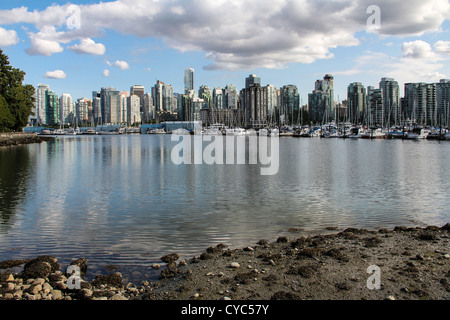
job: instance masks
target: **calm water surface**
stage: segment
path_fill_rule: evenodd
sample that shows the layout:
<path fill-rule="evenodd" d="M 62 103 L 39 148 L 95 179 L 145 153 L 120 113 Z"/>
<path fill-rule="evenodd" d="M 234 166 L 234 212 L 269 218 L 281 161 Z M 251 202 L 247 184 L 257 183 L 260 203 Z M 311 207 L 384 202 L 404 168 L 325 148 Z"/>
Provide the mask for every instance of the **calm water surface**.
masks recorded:
<path fill-rule="evenodd" d="M 261 176 L 259 165 L 174 165 L 171 160 L 171 151 L 175 144 L 168 135 L 62 137 L 53 142 L 0 149 L 0 260 L 28 258 L 44 254 L 55 255 L 63 264 L 80 257 L 88 258 L 90 275 L 104 273 L 106 265 L 115 265 L 129 282 L 158 276 L 149 266 L 165 254 L 175 252 L 186 258 L 199 254 L 212 244 L 225 243 L 233 247 L 252 245 L 263 238 L 273 241 L 280 235 L 296 237 L 310 233 L 323 233 L 326 227 L 392 228 L 397 225 L 442 225 L 450 221 L 450 142 L 429 141 L 313 139 L 280 138 L 280 166 L 277 176 Z M 303 229 L 293 234 L 289 228 Z"/>

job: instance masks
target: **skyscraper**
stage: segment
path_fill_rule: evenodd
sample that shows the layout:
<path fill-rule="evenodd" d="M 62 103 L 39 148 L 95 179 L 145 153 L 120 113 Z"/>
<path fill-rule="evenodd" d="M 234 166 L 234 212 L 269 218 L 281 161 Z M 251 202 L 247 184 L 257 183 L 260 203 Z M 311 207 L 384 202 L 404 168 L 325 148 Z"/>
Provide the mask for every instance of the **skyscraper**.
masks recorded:
<path fill-rule="evenodd" d="M 405 83 L 405 92 L 404 103 L 406 119 L 408 119 L 421 124 L 437 125 L 438 111 L 436 97 L 436 84 L 434 83 L 429 84 L 425 83 Z"/>
<path fill-rule="evenodd" d="M 239 100 L 239 95 L 237 90 L 235 86 L 231 84 L 227 84 L 223 92 L 224 98 L 224 108 L 227 109 L 236 109 L 238 108 Z"/>
<path fill-rule="evenodd" d="M 192 68 L 186 68 L 184 72 L 184 84 L 185 94 L 191 94 L 191 93 L 194 89 L 194 69 Z"/>
<path fill-rule="evenodd" d="M 74 113 L 72 99 L 71 95 L 64 92 L 60 98 L 60 123 L 63 125 L 68 124 L 72 124 L 74 119 Z"/>
<path fill-rule="evenodd" d="M 141 122 L 140 109 L 140 98 L 136 95 L 131 95 L 128 99 L 128 125 L 132 125 L 137 124 Z"/>
<path fill-rule="evenodd" d="M 318 123 L 326 123 L 334 119 L 334 111 L 335 107 L 334 98 L 334 84 L 332 75 L 326 74 L 323 80 L 317 80 L 315 84 L 315 90 L 308 95 L 308 101 L 310 116 L 311 121 Z"/>
<path fill-rule="evenodd" d="M 300 96 L 296 85 L 284 85 L 280 90 L 281 101 L 280 110 L 280 119 L 283 124 L 287 123 L 294 124 L 297 119 L 293 119 L 299 115 L 300 100 Z"/>
<path fill-rule="evenodd" d="M 436 84 L 436 98 L 438 114 L 438 124 L 443 125 L 450 126 L 450 79 L 441 79 L 439 83 Z"/>
<path fill-rule="evenodd" d="M 244 110 L 244 124 L 248 127 L 261 127 L 267 125 L 267 87 L 261 87 L 259 82 L 249 83 L 249 87 L 241 90 L 240 95 L 242 106 Z"/>
<path fill-rule="evenodd" d="M 50 90 L 50 89 L 49 85 L 42 84 L 38 84 L 38 86 L 36 92 L 36 99 L 35 103 L 36 109 L 37 124 L 41 125 L 45 125 L 47 124 L 46 105 L 47 102 L 46 97 L 46 92 Z"/>
<path fill-rule="evenodd" d="M 382 125 L 397 124 L 400 120 L 401 113 L 400 104 L 399 87 L 398 82 L 391 78 L 382 78 L 380 82 L 379 87 L 382 91 L 383 99 L 383 121 Z"/>
<path fill-rule="evenodd" d="M 220 87 L 215 87 L 213 91 L 213 105 L 215 109 L 223 109 L 224 107 L 224 100 L 223 89 Z"/>
<path fill-rule="evenodd" d="M 366 102 L 367 98 L 366 97 L 366 90 L 362 83 L 358 82 L 354 82 L 349 85 L 347 89 L 347 120 L 355 124 L 362 123 L 365 114 Z"/>
<path fill-rule="evenodd" d="M 383 119 L 383 98 L 381 89 L 376 89 L 372 86 L 367 86 L 367 99 L 366 106 L 367 104 L 366 117 L 366 124 L 369 126 L 381 126 Z"/>
<path fill-rule="evenodd" d="M 45 90 L 46 100 L 46 108 L 45 106 L 46 114 L 46 124 L 51 125 L 56 125 L 60 123 L 60 114 L 59 99 L 56 93 L 52 91 L 48 90 L 46 92 Z"/>
<path fill-rule="evenodd" d="M 251 74 L 246 79 L 245 87 L 246 89 L 251 87 L 252 85 L 257 84 L 261 85 L 261 80 L 259 76 L 258 78 L 255 74 Z"/>
<path fill-rule="evenodd" d="M 104 88 L 101 88 L 100 96 L 101 100 L 101 120 L 103 124 L 110 123 L 111 119 L 110 110 L 111 112 L 110 99 L 110 95 L 117 94 L 118 94 L 118 92 L 116 88 L 108 87 Z"/>
<path fill-rule="evenodd" d="M 273 85 L 268 85 L 267 88 L 267 98 L 268 112 L 268 116 L 273 118 L 275 111 L 275 110 L 277 107 L 277 100 L 278 95 L 277 94 L 277 90 L 275 86 Z"/>

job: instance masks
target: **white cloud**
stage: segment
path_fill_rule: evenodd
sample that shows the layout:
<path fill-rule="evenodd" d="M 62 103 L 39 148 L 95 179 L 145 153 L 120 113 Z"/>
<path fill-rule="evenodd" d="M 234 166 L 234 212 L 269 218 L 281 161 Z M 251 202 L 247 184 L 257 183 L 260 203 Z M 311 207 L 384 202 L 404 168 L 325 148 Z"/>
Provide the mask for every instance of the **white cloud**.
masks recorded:
<path fill-rule="evenodd" d="M 7 30 L 3 28 L 0 27 L 0 47 L 4 47 L 14 45 L 18 43 L 19 39 L 17 35 L 17 32 L 13 30 Z"/>
<path fill-rule="evenodd" d="M 121 70 L 125 70 L 130 68 L 129 64 L 125 61 L 122 61 L 119 60 L 115 61 L 113 65 L 121 69 Z"/>
<path fill-rule="evenodd" d="M 54 71 L 50 71 L 46 72 L 45 76 L 44 76 L 45 78 L 56 79 L 65 79 L 67 76 L 64 71 L 60 70 L 56 70 Z"/>
<path fill-rule="evenodd" d="M 407 58 L 422 59 L 428 59 L 433 58 L 435 57 L 435 53 L 434 53 L 430 44 L 424 41 L 420 40 L 416 40 L 416 41 L 407 42 L 403 43 L 402 48 L 401 47 L 403 57 Z"/>
<path fill-rule="evenodd" d="M 59 53 L 64 50 L 60 43 L 61 42 L 60 38 L 65 33 L 61 32 L 57 32 L 55 26 L 46 26 L 41 29 L 38 33 L 28 33 L 30 40 L 30 47 L 25 51 L 31 55 L 37 55 L 50 56 L 55 53 Z"/>
<path fill-rule="evenodd" d="M 106 69 L 102 72 L 102 75 L 105 77 L 109 77 L 110 75 L 110 70 Z"/>
<path fill-rule="evenodd" d="M 450 41 L 437 41 L 434 45 L 435 51 L 436 53 L 443 54 L 450 54 Z"/>
<path fill-rule="evenodd" d="M 26 7 L 10 10 L 0 10 L 0 20 L 3 24 L 22 23 L 34 24 L 40 31 L 49 25 L 58 27 L 64 33 L 46 37 L 37 37 L 29 51 L 33 53 L 49 55 L 62 50 L 59 44 L 81 39 L 98 37 L 105 30 L 110 29 L 120 33 L 132 35 L 143 38 L 160 38 L 171 47 L 182 52 L 196 50 L 204 53 L 211 62 L 205 69 L 231 69 L 264 67 L 269 68 L 283 68 L 290 63 L 311 63 L 319 59 L 328 59 L 333 58 L 332 50 L 337 47 L 346 46 L 355 46 L 361 44 L 356 37 L 357 32 L 367 31 L 367 8 L 373 4 L 372 0 L 353 1 L 349 0 L 332 1 L 302 0 L 263 0 L 243 1 L 239 0 L 205 1 L 194 0 L 172 1 L 144 0 L 118 0 L 78 6 L 81 10 L 81 29 L 68 31 L 65 25 L 68 6 L 53 5 L 42 11 L 29 11 Z M 450 17 L 450 7 L 447 0 L 378 0 L 377 4 L 381 10 L 381 27 L 375 32 L 384 36 L 397 36 L 420 35 L 430 31 L 439 32 L 444 21 Z M 407 55 L 417 57 L 430 52 L 427 48 L 416 46 Z M 128 15 L 133 11 L 133 19 Z M 45 39 L 50 43 L 42 43 Z"/>
<path fill-rule="evenodd" d="M 80 54 L 82 54 L 103 55 L 105 53 L 106 49 L 104 45 L 100 43 L 95 43 L 95 41 L 89 38 L 85 39 L 81 39 L 80 44 L 76 44 L 68 48 L 69 49 Z"/>

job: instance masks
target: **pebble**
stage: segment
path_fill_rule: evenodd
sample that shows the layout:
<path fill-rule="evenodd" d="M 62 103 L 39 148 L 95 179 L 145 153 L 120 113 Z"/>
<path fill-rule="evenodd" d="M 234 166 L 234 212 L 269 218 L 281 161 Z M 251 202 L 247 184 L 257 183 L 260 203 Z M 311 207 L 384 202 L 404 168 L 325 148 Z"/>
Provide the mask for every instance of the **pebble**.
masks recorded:
<path fill-rule="evenodd" d="M 230 265 L 231 268 L 240 268 L 240 264 L 236 262 L 232 262 Z"/>
<path fill-rule="evenodd" d="M 385 299 L 388 300 L 396 300 L 394 296 L 390 295 L 392 296 L 389 296 Z"/>
<path fill-rule="evenodd" d="M 446 259 L 450 259 L 450 254 L 445 254 L 444 257 Z"/>
<path fill-rule="evenodd" d="M 156 270 L 160 269 L 160 265 L 158 264 L 154 264 L 153 263 L 152 268 Z"/>

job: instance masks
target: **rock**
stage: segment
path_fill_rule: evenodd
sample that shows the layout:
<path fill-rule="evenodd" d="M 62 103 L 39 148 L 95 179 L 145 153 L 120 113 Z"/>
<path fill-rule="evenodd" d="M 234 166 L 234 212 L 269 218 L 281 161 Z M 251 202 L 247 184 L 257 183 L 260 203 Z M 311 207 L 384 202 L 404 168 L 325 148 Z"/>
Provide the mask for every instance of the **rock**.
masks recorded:
<path fill-rule="evenodd" d="M 450 231 L 450 223 L 445 224 L 443 227 L 441 227 L 442 230 L 446 230 Z"/>
<path fill-rule="evenodd" d="M 14 298 L 13 294 L 11 293 L 6 293 L 4 296 L 4 298 L 9 300 Z"/>
<path fill-rule="evenodd" d="M 166 256 L 161 257 L 161 259 L 163 262 L 170 263 L 174 262 L 179 259 L 179 255 L 175 253 L 171 253 L 173 254 L 164 255 Z"/>
<path fill-rule="evenodd" d="M 221 300 L 233 300 L 229 297 L 225 296 L 220 299 Z"/>
<path fill-rule="evenodd" d="M 115 295 L 111 297 L 111 300 L 129 300 L 121 294 L 115 294 Z"/>
<path fill-rule="evenodd" d="M 40 261 L 49 263 L 51 267 L 51 272 L 55 272 L 60 269 L 60 265 L 57 261 L 57 258 L 53 257 L 54 256 L 43 255 L 31 260 L 25 264 L 24 269 L 24 270 L 28 268 L 27 267 L 36 262 Z M 46 277 L 41 277 L 44 278 Z"/>
<path fill-rule="evenodd" d="M 87 289 L 80 289 L 78 292 L 77 296 L 81 299 L 88 299 L 88 300 L 92 297 L 93 293 L 91 290 Z"/>
<path fill-rule="evenodd" d="M 0 273 L 0 282 L 10 282 L 14 281 L 14 277 L 11 273 L 7 272 L 3 273 Z"/>
<path fill-rule="evenodd" d="M 39 278 L 35 279 L 32 283 L 32 285 L 42 285 L 46 282 L 45 279 L 41 278 Z"/>
<path fill-rule="evenodd" d="M 51 264 L 45 261 L 35 260 L 33 260 L 24 267 L 24 272 L 23 270 L 22 276 L 24 279 L 28 279 L 45 278 L 52 272 L 52 268 Z"/>
<path fill-rule="evenodd" d="M 259 240 L 257 244 L 261 246 L 269 246 L 269 241 L 265 239 L 260 239 L 262 240 Z"/>
<path fill-rule="evenodd" d="M 417 237 L 421 240 L 428 240 L 426 241 L 436 240 L 438 239 L 437 235 L 433 232 L 423 232 Z"/>
<path fill-rule="evenodd" d="M 445 254 L 443 257 L 446 259 L 450 259 L 450 254 Z"/>
<path fill-rule="evenodd" d="M 53 290 L 52 299 L 55 300 L 62 300 L 63 298 L 62 292 L 59 290 Z"/>
<path fill-rule="evenodd" d="M 386 297 L 385 301 L 386 300 L 396 300 L 394 296 L 391 295 L 391 296 Z"/>
<path fill-rule="evenodd" d="M 42 285 L 42 290 L 44 294 L 48 294 L 53 290 L 52 286 L 48 283 L 47 282 Z"/>
<path fill-rule="evenodd" d="M 249 252 L 253 252 L 254 250 L 254 249 L 250 247 L 247 247 L 242 250 Z"/>
<path fill-rule="evenodd" d="M 160 265 L 158 264 L 154 264 L 153 263 L 152 268 L 156 270 L 160 269 Z"/>
<path fill-rule="evenodd" d="M 285 236 L 280 236 L 282 237 L 278 237 L 276 242 L 279 243 L 285 243 L 289 242 L 289 239 Z"/>
<path fill-rule="evenodd" d="M 14 283 L 10 282 L 8 282 L 6 286 L 6 290 L 9 291 L 13 291 L 15 290 L 15 286 Z"/>
<path fill-rule="evenodd" d="M 31 285 L 27 290 L 27 292 L 33 295 L 36 295 L 42 291 L 42 285 L 38 284 L 34 284 L 36 285 Z"/>
<path fill-rule="evenodd" d="M 23 293 L 23 291 L 22 290 L 18 290 L 14 292 L 13 297 L 17 299 L 22 299 Z"/>
<path fill-rule="evenodd" d="M 300 297 L 296 294 L 291 292 L 279 291 L 272 295 L 271 300 L 300 300 Z"/>
<path fill-rule="evenodd" d="M 83 279 L 86 274 L 88 268 L 87 263 L 87 259 L 85 258 L 79 258 L 81 259 L 74 260 L 69 264 L 71 265 L 78 266 L 80 270 L 80 275 Z M 66 276 L 70 277 L 71 275 L 66 274 Z"/>
<path fill-rule="evenodd" d="M 56 282 L 52 284 L 52 287 L 55 289 L 63 291 L 67 289 L 67 285 L 65 281 L 59 281 L 61 282 Z"/>
<path fill-rule="evenodd" d="M 114 273 L 110 275 L 97 275 L 93 281 L 91 282 L 92 286 L 94 286 L 98 287 L 102 284 L 106 286 L 111 287 L 122 289 L 124 286 L 122 276 L 120 273 Z"/>
<path fill-rule="evenodd" d="M 240 268 L 240 264 L 236 262 L 232 262 L 230 265 L 231 268 L 236 268 L 234 269 L 239 268 Z"/>

